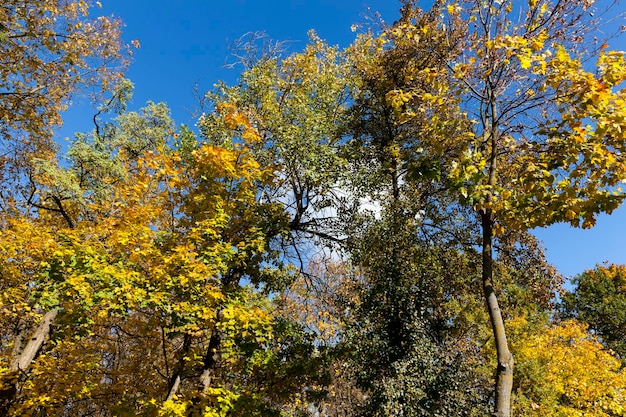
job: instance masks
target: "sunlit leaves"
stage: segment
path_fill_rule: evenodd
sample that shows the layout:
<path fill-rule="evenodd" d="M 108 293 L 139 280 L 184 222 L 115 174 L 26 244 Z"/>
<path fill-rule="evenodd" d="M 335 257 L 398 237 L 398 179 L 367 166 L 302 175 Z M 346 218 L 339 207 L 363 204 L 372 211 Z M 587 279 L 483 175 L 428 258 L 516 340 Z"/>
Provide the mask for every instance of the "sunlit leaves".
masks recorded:
<path fill-rule="evenodd" d="M 472 48 L 457 56 L 449 54 L 451 77 L 446 86 L 435 94 L 423 94 L 407 88 L 389 90 L 387 97 L 398 115 L 399 124 L 414 119 L 419 115 L 411 103 L 415 102 L 428 109 L 437 109 L 437 103 L 448 102 L 450 93 L 467 97 L 466 111 L 459 109 L 460 116 L 476 114 L 468 133 L 455 136 L 459 147 L 466 148 L 461 157 L 452 162 L 448 177 L 459 190 L 465 202 L 479 210 L 492 210 L 501 227 L 519 229 L 566 221 L 576 226 L 591 227 L 595 221 L 595 214 L 614 210 L 623 199 L 620 185 L 626 174 L 621 156 L 624 151 L 624 98 L 619 86 L 626 74 L 623 53 L 602 48 L 597 59 L 597 74 L 583 68 L 583 57 L 570 52 L 568 40 L 559 38 L 545 27 L 536 30 L 523 24 L 523 19 L 518 26 L 508 23 L 479 39 L 479 31 L 467 35 L 467 43 L 480 42 L 480 46 Z M 546 3 L 530 5 L 529 18 L 546 25 L 551 19 L 544 10 Z M 487 161 L 494 148 L 499 155 L 497 183 L 492 184 Z M 424 23 L 417 21 L 412 25 L 396 25 L 393 32 L 398 39 L 423 27 Z M 410 74 L 417 79 L 429 79 L 423 70 L 413 70 Z M 494 16 L 503 16 L 511 11 L 494 9 L 489 12 Z M 533 124 L 528 124 L 540 111 L 547 116 Z M 428 145 L 438 154 L 442 141 Z M 469 7 L 460 13 L 469 16 L 478 11 Z M 437 111 L 430 121 L 436 125 L 441 123 Z M 453 15 L 460 6 L 451 4 L 448 11 Z M 500 114 L 489 114 L 492 103 Z M 492 96 L 486 95 L 490 88 L 494 88 Z M 432 25 L 445 24 L 434 19 Z M 487 125 L 491 117 L 496 124 Z M 437 73 L 436 68 L 426 68 Z"/>
<path fill-rule="evenodd" d="M 623 53 L 607 51 L 604 46 L 595 53 L 578 45 L 595 26 L 587 17 L 587 4 L 574 1 L 552 4 L 546 1 L 521 2 L 458 2 L 435 4 L 430 12 L 422 12 L 413 1 L 405 3 L 400 20 L 381 38 L 379 50 L 402 51 L 401 40 L 408 39 L 413 52 L 399 65 L 381 65 L 380 75 L 390 73 L 389 68 L 401 68 L 384 88 L 387 103 L 393 106 L 393 125 L 398 132 L 411 131 L 410 138 L 419 137 L 421 153 L 431 160 L 447 157 L 439 178 L 445 178 L 446 188 L 454 193 L 458 202 L 472 208 L 482 220 L 483 281 L 497 345 L 498 359 L 495 415 L 510 416 L 510 395 L 513 363 L 507 344 L 502 314 L 495 297 L 494 286 L 492 238 L 501 236 L 508 230 L 526 230 L 565 221 L 574 226 L 592 227 L 597 213 L 614 211 L 626 196 L 620 187 L 626 176 L 621 156 L 626 152 L 623 132 L 626 128 L 623 91 L 618 89 L 626 74 Z M 597 58 L 596 71 L 589 71 L 584 64 L 591 58 Z M 436 81 L 421 85 L 415 80 L 428 80 L 428 74 L 439 74 Z M 419 67 L 410 64 L 417 57 L 421 58 Z M 400 148 L 409 149 L 408 140 Z"/>
<path fill-rule="evenodd" d="M 625 402 L 626 398 L 626 375 L 620 367 L 620 361 L 604 348 L 593 335 L 588 332 L 585 326 L 575 321 L 567 321 L 540 330 L 536 333 L 518 335 L 514 347 L 517 353 L 518 381 L 516 408 L 516 414 L 528 416 L 626 416 Z M 511 323 L 514 333 L 521 322 L 515 321 Z"/>
<path fill-rule="evenodd" d="M 310 229 L 314 229 L 316 221 L 310 218 L 311 214 L 328 204 L 330 188 L 335 186 L 345 162 L 340 156 L 338 150 L 344 121 L 349 77 L 344 55 L 336 48 L 328 45 L 311 32 L 309 43 L 302 52 L 292 54 L 280 59 L 273 57 L 260 60 L 242 73 L 239 85 L 228 87 L 219 84 L 217 90 L 206 95 L 216 111 L 203 115 L 198 124 L 204 136 L 214 143 L 236 148 L 246 144 L 255 154 L 256 159 L 268 173 L 272 173 L 275 179 L 273 183 L 266 182 L 264 196 L 267 201 L 280 201 L 288 207 L 295 229 L 306 223 Z"/>
<path fill-rule="evenodd" d="M 45 164 L 33 179 L 37 216 L 16 213 L 15 218 L 4 217 L 2 271 L 13 278 L 2 282 L 0 311 L 8 344 L 2 351 L 3 365 L 11 363 L 42 313 L 51 308 L 59 311 L 50 339 L 27 373 L 18 380 L 21 394 L 6 398 L 15 413 L 42 409 L 51 415 L 70 406 L 78 415 L 90 407 L 130 414 L 159 410 L 165 414 L 192 409 L 191 397 L 205 405 L 207 415 L 221 415 L 231 409 L 241 394 L 248 399 L 250 411 L 268 400 L 266 396 L 253 394 L 255 383 L 231 386 L 228 380 L 277 367 L 282 352 L 272 344 L 289 345 L 278 332 L 265 295 L 243 286 L 243 278 L 257 285 L 268 284 L 281 274 L 274 266 L 268 242 L 285 225 L 281 204 L 257 203 L 257 190 L 273 178 L 257 163 L 244 143 L 229 148 L 191 140 L 187 131 L 179 149 L 170 145 L 174 127 L 165 106 L 151 103 L 140 112 L 123 113 L 95 133 L 79 136 L 70 151 L 69 165 Z M 206 365 L 207 349 L 215 350 L 214 384 L 204 390 L 197 391 L 197 375 Z M 233 112 L 233 129 L 250 124 Z M 171 383 L 174 377 L 182 379 L 182 386 L 173 393 Z M 66 370 L 63 377 L 51 382 L 55 368 Z M 14 376 L 7 366 L 2 376 L 6 382 Z M 46 206 L 48 201 L 57 201 L 57 206 Z M 170 396 L 169 401 L 150 402 Z M 286 397 L 291 388 L 285 382 Z"/>
<path fill-rule="evenodd" d="M 132 85 L 124 82 L 96 118 L 97 131 L 76 136 L 64 161 L 56 160 L 53 147 L 42 146 L 36 160 L 26 154 L 22 192 L 3 199 L 0 244 L 0 308 L 2 394 L 15 414 L 207 415 L 266 415 L 307 409 L 332 371 L 331 400 L 343 413 L 364 404 L 373 413 L 479 414 L 489 404 L 485 366 L 478 361 L 490 348 L 486 319 L 475 294 L 479 260 L 476 218 L 483 220 L 483 244 L 496 235 L 500 253 L 487 261 L 504 293 L 503 312 L 520 336 L 514 340 L 525 386 L 518 387 L 519 409 L 529 413 L 593 413 L 603 406 L 619 416 L 623 381 L 613 359 L 578 323 L 566 322 L 532 332 L 518 316 L 547 310 L 558 279 L 533 240 L 518 232 L 560 221 L 589 227 L 597 213 L 612 211 L 623 200 L 625 101 L 620 87 L 626 79 L 624 54 L 600 48 L 594 70 L 566 36 L 569 21 L 553 21 L 550 1 L 436 4 L 432 12 L 423 12 L 407 0 L 401 20 L 377 34 L 362 35 L 345 52 L 324 43 L 313 32 L 304 51 L 281 57 L 273 55 L 247 64 L 237 86 L 218 85 L 207 97 L 206 113 L 198 120 L 199 138 L 189 128 L 176 129 L 165 105 L 150 103 L 139 112 L 124 112 Z M 57 28 L 48 18 L 62 15 L 47 1 L 38 23 L 12 2 L 6 9 L 19 15 L 13 27 L 0 33 L 0 48 L 18 45 L 13 33 L 26 23 L 41 29 L 48 51 L 67 66 L 54 67 L 37 60 L 52 73 L 48 100 L 5 119 L 4 131 L 48 135 L 69 90 L 98 80 L 81 78 L 92 58 L 120 59 L 116 23 L 108 19 L 86 22 L 87 3 L 63 2 L 76 41 L 75 50 L 61 50 Z M 305 265 L 307 251 L 296 245 L 314 235 L 314 246 L 330 240 L 353 262 L 327 263 L 324 270 L 284 267 L 285 253 Z M 49 312 L 59 313 L 38 354 L 25 369 L 15 369 L 14 362 L 37 323 Z M 325 352 L 346 345 L 351 354 L 329 364 Z M 15 94 L 40 91 L 17 77 Z M 378 205 L 372 211 L 361 210 L 367 197 Z M 116 72 L 104 71 L 105 84 L 117 80 Z M 118 115 L 108 121 L 101 116 L 109 110 Z M 619 282 L 610 268 L 607 281 Z M 354 396 L 341 404 L 340 393 Z M 291 282 L 290 293 L 277 294 Z M 63 69 L 68 79 L 54 79 Z M 610 381 L 613 391 L 597 381 Z"/>
<path fill-rule="evenodd" d="M 110 17 L 89 17 L 89 2 L 81 0 L 71 1 L 50 0 L 33 3 L 9 0 L 4 2 L 0 15 L 2 23 L 2 39 L 0 44 L 0 128 L 4 143 L 1 148 L 6 152 L 19 143 L 20 152 L 51 157 L 51 130 L 62 123 L 60 113 L 66 109 L 70 98 L 79 88 L 87 86 L 103 92 L 113 88 L 125 67 L 128 51 L 120 37 L 120 21 Z M 8 145 L 7 141 L 12 141 L 12 146 Z"/>

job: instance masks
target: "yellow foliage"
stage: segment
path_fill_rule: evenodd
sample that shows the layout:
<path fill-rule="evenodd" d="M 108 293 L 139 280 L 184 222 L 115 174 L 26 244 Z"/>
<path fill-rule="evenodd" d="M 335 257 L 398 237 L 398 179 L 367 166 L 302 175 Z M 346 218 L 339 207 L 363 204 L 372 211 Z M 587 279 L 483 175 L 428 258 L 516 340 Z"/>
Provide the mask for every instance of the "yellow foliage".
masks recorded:
<path fill-rule="evenodd" d="M 217 330 L 225 334 L 219 358 L 243 373 L 246 356 L 238 352 L 239 337 L 261 346 L 271 339 L 273 319 L 262 302 L 253 301 L 237 280 L 225 286 L 225 276 L 235 269 L 247 274 L 260 270 L 268 246 L 263 222 L 272 222 L 261 213 L 275 213 L 280 220 L 281 208 L 258 212 L 256 186 L 270 177 L 251 156 L 244 145 L 231 149 L 205 144 L 198 147 L 185 162 L 177 152 L 164 146 L 138 156 L 120 152 L 118 157 L 126 169 L 124 178 L 116 180 L 107 199 L 86 200 L 85 207 L 72 214 L 72 228 L 52 213 L 41 210 L 42 216 L 4 216 L 0 243 L 0 266 L 7 277 L 0 284 L 0 322 L 5 330 L 7 323 L 19 323 L 28 332 L 48 309 L 56 308 L 60 311 L 49 343 L 32 364 L 14 401 L 13 412 L 29 414 L 36 409 L 51 416 L 71 403 L 79 414 L 83 398 L 94 406 L 130 415 L 139 410 L 158 409 L 158 416 L 187 416 L 193 390 L 180 388 L 177 398 L 159 404 L 147 402 L 134 406 L 135 397 L 164 398 L 167 394 L 167 378 L 155 378 L 155 373 L 172 374 L 175 362 L 188 363 L 187 367 L 200 366 L 207 339 Z M 226 415 L 238 393 L 218 390 L 206 393 L 216 405 L 206 415 Z M 4 369 L 13 359 L 13 345 L 4 345 L 0 350 L 0 364 Z M 184 350 L 180 343 L 183 337 L 190 337 L 194 343 Z M 119 399 L 117 405 L 107 402 L 110 395 Z M 2 382 L 12 374 L 8 370 L 2 372 Z M 19 339 L 20 335 L 7 333 L 7 338 Z"/>
<path fill-rule="evenodd" d="M 174 396 L 174 398 L 163 402 L 158 412 L 158 416 L 167 417 L 186 417 L 187 415 L 186 411 L 190 402 L 184 401 L 176 401 L 179 399 Z"/>
<path fill-rule="evenodd" d="M 248 117 L 238 110 L 234 104 L 230 103 L 221 103 L 217 105 L 217 110 L 220 115 L 222 115 L 225 126 L 231 130 L 235 130 L 242 129 L 242 139 L 245 139 L 249 143 L 253 143 L 261 139 L 260 135 L 258 131 L 251 123 Z"/>
<path fill-rule="evenodd" d="M 88 87 L 98 94 L 114 88 L 127 64 L 130 51 L 121 41 L 120 21 L 111 17 L 89 17 L 90 2 L 86 0 L 73 0 L 69 1 L 43 0 L 27 3 L 17 0 L 3 0 L 0 15 L 0 54 L 2 58 L 0 65 L 0 127 L 4 139 L 0 146 L 3 154 L 20 154 L 22 164 L 31 157 L 53 160 L 55 146 L 52 140 L 53 128 L 62 124 L 61 114 L 67 107 L 68 100 L 80 87 Z"/>
<path fill-rule="evenodd" d="M 517 373 L 515 413 L 521 416 L 593 416 L 602 417 L 626 415 L 626 375 L 621 367 L 621 362 L 609 351 L 605 350 L 596 338 L 588 332 L 586 326 L 574 321 L 567 321 L 529 333 L 525 329 L 526 321 L 522 319 L 508 323 L 515 336 L 511 347 L 515 353 Z"/>

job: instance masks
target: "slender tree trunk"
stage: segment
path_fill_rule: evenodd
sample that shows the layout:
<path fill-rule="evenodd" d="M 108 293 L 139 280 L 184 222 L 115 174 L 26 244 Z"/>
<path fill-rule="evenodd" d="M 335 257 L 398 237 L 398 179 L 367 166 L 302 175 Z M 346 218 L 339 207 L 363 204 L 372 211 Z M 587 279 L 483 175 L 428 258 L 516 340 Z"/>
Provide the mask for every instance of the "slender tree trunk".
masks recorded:
<path fill-rule="evenodd" d="M 201 415 L 202 404 L 203 400 L 203 394 L 206 393 L 211 386 L 213 376 L 218 362 L 220 345 L 222 344 L 221 336 L 218 329 L 214 329 L 209 340 L 203 359 L 203 363 L 197 386 L 198 393 L 191 398 L 190 415 Z"/>
<path fill-rule="evenodd" d="M 58 308 L 54 308 L 46 313 L 38 326 L 34 331 L 23 349 L 18 354 L 17 349 L 11 362 L 9 371 L 4 379 L 0 381 L 5 386 L 0 391 L 0 417 L 6 416 L 18 392 L 18 382 L 20 373 L 28 371 L 34 359 L 41 349 L 45 341 L 50 336 L 51 327 L 58 313 Z"/>
<path fill-rule="evenodd" d="M 217 362 L 221 340 L 220 332 L 216 329 L 212 333 L 203 361 L 203 366 L 198 388 L 200 392 L 206 392 L 211 384 L 211 378 Z"/>
<path fill-rule="evenodd" d="M 169 379 L 168 384 L 168 392 L 166 397 L 166 401 L 173 400 L 179 389 L 181 383 L 186 361 L 186 357 L 190 349 L 192 337 L 188 334 L 185 334 L 181 348 L 181 352 L 178 363 L 172 374 Z"/>
<path fill-rule="evenodd" d="M 502 314 L 499 307 L 493 284 L 493 263 L 492 230 L 493 222 L 491 210 L 486 210 L 481 214 L 483 239 L 482 248 L 482 282 L 485 299 L 492 327 L 495 343 L 497 355 L 497 362 L 495 394 L 495 402 L 494 417 L 510 417 L 511 413 L 511 395 L 513 383 L 513 357 L 509 349 Z"/>
<path fill-rule="evenodd" d="M 201 371 L 198 383 L 198 392 L 204 392 L 211 386 L 211 378 L 217 362 L 218 353 L 221 342 L 219 331 L 216 328 L 211 335 L 203 360 Z M 181 350 L 183 350 L 177 366 L 169 380 L 166 400 L 173 400 L 179 389 L 183 374 L 186 360 L 184 360 L 190 349 L 192 337 L 188 334 L 186 334 Z M 194 403 L 200 402 L 199 398 L 195 398 L 191 401 Z"/>
<path fill-rule="evenodd" d="M 171 379 L 169 383 L 169 387 L 167 396 L 165 401 L 172 401 L 177 393 L 181 382 L 181 375 L 179 374 L 175 374 Z"/>

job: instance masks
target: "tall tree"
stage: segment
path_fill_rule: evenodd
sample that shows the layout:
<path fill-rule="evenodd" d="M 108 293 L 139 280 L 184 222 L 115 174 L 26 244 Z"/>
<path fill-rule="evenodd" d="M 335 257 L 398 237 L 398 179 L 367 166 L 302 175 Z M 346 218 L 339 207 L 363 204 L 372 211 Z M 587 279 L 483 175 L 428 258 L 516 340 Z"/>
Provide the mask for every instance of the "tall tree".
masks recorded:
<path fill-rule="evenodd" d="M 110 17 L 89 17 L 91 4 L 88 0 L 74 0 L 70 1 L 48 0 L 33 2 L 6 0 L 0 7 L 0 142 L 6 181 L 7 160 L 11 158 L 26 160 L 32 155 L 54 157 L 52 134 L 54 128 L 62 123 L 61 114 L 67 107 L 73 94 L 81 89 L 106 92 L 112 90 L 125 69 L 130 51 L 121 39 L 121 21 Z"/>
<path fill-rule="evenodd" d="M 581 322 L 587 324 L 605 346 L 615 351 L 626 364 L 626 265 L 600 265 L 595 268 L 584 272 L 574 277 L 572 281 L 575 287 L 571 292 L 566 292 L 562 298 L 562 311 L 565 316 L 577 319 Z"/>
<path fill-rule="evenodd" d="M 497 2 L 437 2 L 429 13 L 422 12 L 413 1 L 406 1 L 400 21 L 391 29 L 415 41 L 416 48 L 431 51 L 430 32 L 449 41 L 449 49 L 463 52 L 441 56 L 446 66 L 433 68 L 433 74 L 444 74 L 446 82 L 438 95 L 419 85 L 390 91 L 389 98 L 399 112 L 406 116 L 406 126 L 450 94 L 458 100 L 455 111 L 466 123 L 465 132 L 455 137 L 439 136 L 434 142 L 426 135 L 421 143 L 434 160 L 449 140 L 462 150 L 441 170 L 461 202 L 473 208 L 479 216 L 482 230 L 482 278 L 484 294 L 493 330 L 498 360 L 494 416 L 510 416 L 510 395 L 513 384 L 513 358 L 508 345 L 502 311 L 497 301 L 494 271 L 494 241 L 506 228 L 524 230 L 565 220 L 575 226 L 592 227 L 595 213 L 614 210 L 625 197 L 617 186 L 624 177 L 623 103 L 624 92 L 617 89 L 626 74 L 623 54 L 585 43 L 596 24 L 589 19 L 591 3 L 575 1 Z M 586 70 L 583 63 L 594 57 L 598 60 L 595 73 Z M 435 125 L 447 122 L 434 117 Z"/>
<path fill-rule="evenodd" d="M 54 170 L 56 146 L 52 141 L 53 128 L 61 124 L 61 112 L 67 108 L 70 98 L 82 88 L 103 94 L 114 88 L 121 79 L 130 53 L 129 48 L 120 39 L 120 21 L 112 18 L 89 19 L 89 2 L 68 2 L 50 1 L 33 3 L 9 1 L 0 7 L 0 47 L 2 54 L 0 61 L 0 130 L 2 155 L 2 203 L 2 225 L 9 245 L 19 244 L 22 234 L 33 239 L 27 243 L 23 240 L 24 251 L 17 251 L 27 259 L 36 259 L 42 255 L 39 237 L 48 236 L 49 241 L 42 246 L 52 249 L 56 227 L 73 227 L 72 211 L 77 205 L 63 201 L 70 198 L 66 193 L 47 193 L 44 206 L 40 199 L 39 186 L 64 190 L 72 182 L 60 176 L 42 174 L 49 168 Z M 40 310 L 30 308 L 27 294 L 13 287 L 4 302 L 14 302 L 13 316 L 15 325 L 7 334 L 7 343 L 14 345 L 9 368 L 12 373 L 18 370 L 27 371 L 46 340 L 58 314 L 58 309 L 54 308 L 45 311 L 40 323 L 33 322 Z M 24 268 L 5 281 L 7 289 L 20 282 L 25 285 L 23 278 L 36 270 L 27 260 Z M 5 404 L 6 396 L 12 397 L 15 384 L 2 387 L 2 410 L 6 413 Z M 40 221 L 39 226 L 47 224 L 51 229 L 33 231 L 32 226 Z M 128 90 L 129 83 L 123 83 L 121 90 Z M 30 315 L 20 316 L 20 312 L 31 311 Z M 7 271 L 13 270 L 8 262 L 5 266 Z M 117 96 L 111 102 L 121 102 Z M 45 186 L 40 180 L 45 176 Z M 51 308 L 49 304 L 40 308 Z M 12 334 L 18 336 L 11 341 Z"/>
<path fill-rule="evenodd" d="M 235 121 L 240 117 L 246 117 L 259 135 L 258 139 L 249 145 L 257 160 L 280 180 L 262 192 L 263 201 L 279 201 L 285 204 L 291 216 L 289 226 L 292 232 L 290 240 L 302 235 L 334 241 L 340 239 L 340 231 L 334 227 L 332 220 L 336 215 L 335 210 L 327 208 L 337 199 L 337 187 L 345 163 L 338 151 L 342 138 L 342 132 L 348 94 L 347 87 L 350 81 L 344 55 L 337 48 L 328 45 L 311 31 L 309 43 L 303 51 L 282 57 L 278 55 L 262 56 L 253 64 L 247 63 L 238 85 L 232 86 L 220 85 L 218 89 L 208 95 L 211 104 L 218 112 L 210 111 L 200 119 L 199 125 L 203 135 L 217 142 L 229 141 L 233 128 L 239 128 Z M 295 257 L 302 257 L 297 247 Z"/>
<path fill-rule="evenodd" d="M 430 50 L 415 48 L 412 40 L 384 27 L 385 32 L 380 38 L 362 34 L 348 50 L 354 78 L 351 90 L 353 99 L 348 124 L 350 139 L 342 149 L 350 174 L 347 186 L 359 210 L 350 213 L 345 233 L 349 236 L 346 247 L 362 280 L 351 314 L 346 338 L 341 342 L 348 354 L 348 361 L 356 371 L 357 383 L 368 400 L 354 415 L 484 415 L 482 388 L 471 383 L 482 379 L 470 370 L 472 342 L 467 342 L 452 313 L 472 286 L 476 253 L 472 247 L 472 214 L 445 196 L 445 185 L 437 171 L 457 151 L 450 147 L 437 156 L 425 155 L 421 140 L 462 133 L 463 121 L 457 123 L 453 116 L 456 98 L 442 97 L 437 107 L 413 117 L 411 129 L 404 123 L 409 119 L 389 100 L 390 92 L 411 88 L 422 88 L 436 95 L 447 80 L 435 76 L 436 68 L 445 65 L 438 53 L 449 52 L 444 37 L 433 36 Z M 446 125 L 431 122 L 431 116 L 452 121 Z"/>
<path fill-rule="evenodd" d="M 2 380 L 1 414 L 56 415 L 186 415 L 201 411 L 214 415 L 273 415 L 315 372 L 307 367 L 316 362 L 312 346 L 297 326 L 274 318 L 267 293 L 255 290 L 250 284 L 272 286 L 284 276 L 269 248 L 269 236 L 279 235 L 286 222 L 281 204 L 257 203 L 257 186 L 273 180 L 252 157 L 242 141 L 228 148 L 199 142 L 187 129 L 174 141 L 174 126 L 165 105 L 151 103 L 140 112 L 123 113 L 91 134 L 77 136 L 65 165 L 41 160 L 33 180 L 34 217 L 22 212 L 4 218 L 2 274 L 11 278 L 2 281 L 1 309 L 3 332 L 0 372 Z M 54 325 L 40 332 L 36 322 L 50 324 L 49 311 L 54 313 Z M 29 348 L 33 333 L 39 342 L 35 350 Z"/>

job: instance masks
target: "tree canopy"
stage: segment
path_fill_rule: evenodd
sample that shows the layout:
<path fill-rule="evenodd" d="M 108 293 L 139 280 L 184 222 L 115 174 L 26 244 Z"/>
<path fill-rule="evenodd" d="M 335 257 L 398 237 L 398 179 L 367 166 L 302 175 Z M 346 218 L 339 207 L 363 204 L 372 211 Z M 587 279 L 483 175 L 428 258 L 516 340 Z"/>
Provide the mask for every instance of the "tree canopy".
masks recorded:
<path fill-rule="evenodd" d="M 302 51 L 288 52 L 256 35 L 237 46 L 244 51 L 265 51 L 260 55 L 238 54 L 244 66 L 236 84 L 217 83 L 202 99 L 203 113 L 193 128 L 175 123 L 166 104 L 150 102 L 138 110 L 129 109 L 134 85 L 122 77 L 129 51 L 120 40 L 120 22 L 112 18 L 89 19 L 90 5 L 82 1 L 9 2 L 0 9 L 0 133 L 3 145 L 3 190 L 0 200 L 0 415 L 65 416 L 502 416 L 626 416 L 626 375 L 624 369 L 624 265 L 599 266 L 576 277 L 569 292 L 530 230 L 563 221 L 577 227 L 592 227 L 597 214 L 614 211 L 624 199 L 624 96 L 625 54 L 588 42 L 595 34 L 591 3 L 574 0 L 517 2 L 437 1 L 426 11 L 410 0 L 403 1 L 400 20 L 359 33 L 346 49 L 329 45 L 312 31 Z M 85 86 L 101 88 L 92 132 L 78 133 L 62 153 L 50 136 L 69 98 Z"/>

